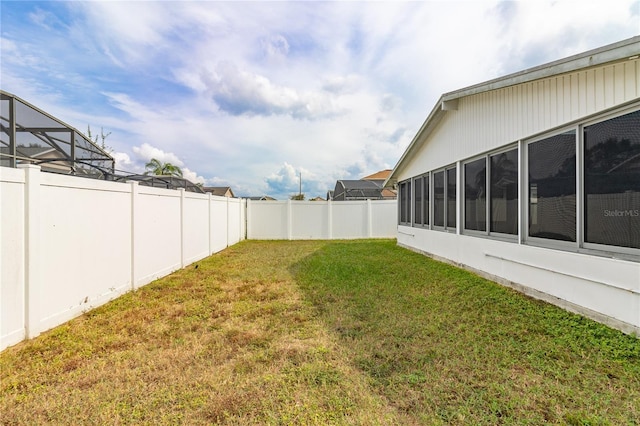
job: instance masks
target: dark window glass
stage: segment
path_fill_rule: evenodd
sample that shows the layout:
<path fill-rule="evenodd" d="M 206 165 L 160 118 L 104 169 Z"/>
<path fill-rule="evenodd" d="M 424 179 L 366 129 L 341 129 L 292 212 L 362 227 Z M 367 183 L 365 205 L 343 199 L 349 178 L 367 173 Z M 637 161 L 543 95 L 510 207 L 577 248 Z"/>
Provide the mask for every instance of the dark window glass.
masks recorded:
<path fill-rule="evenodd" d="M 465 229 L 486 231 L 486 159 L 483 158 L 464 165 L 465 183 L 464 195 L 465 203 Z"/>
<path fill-rule="evenodd" d="M 517 186 L 518 178 L 518 156 L 517 149 L 494 155 L 490 157 L 491 175 L 490 186 L 491 212 L 490 210 L 491 224 L 490 232 L 495 232 L 509 234 L 517 234 L 518 216 L 518 190 Z"/>
<path fill-rule="evenodd" d="M 454 229 L 456 228 L 456 170 L 457 169 L 454 168 L 446 170 L 447 176 L 447 196 L 446 194 L 447 202 L 447 228 Z"/>
<path fill-rule="evenodd" d="M 575 130 L 566 133 L 554 136 L 528 145 L 529 195 L 529 235 L 542 238 L 571 241 L 576 241 L 576 139 Z"/>
<path fill-rule="evenodd" d="M 433 214 L 433 226 L 444 226 L 444 208 L 445 202 L 444 197 L 445 193 L 444 172 L 440 171 L 433 174 L 434 195 Z"/>
<path fill-rule="evenodd" d="M 595 243 L 635 248 L 640 248 L 640 110 L 616 118 L 592 125 L 584 128 L 585 242 Z"/>
<path fill-rule="evenodd" d="M 423 205 L 422 200 L 422 177 L 414 179 L 414 186 L 413 184 L 414 192 L 414 223 L 418 225 L 422 225 L 423 221 L 422 220 L 422 209 Z"/>
<path fill-rule="evenodd" d="M 424 225 L 429 225 L 430 201 L 430 192 L 429 183 L 430 181 L 429 176 L 425 176 L 423 181 L 424 193 L 423 206 L 424 204 L 423 213 L 423 221 Z"/>
<path fill-rule="evenodd" d="M 409 194 L 408 193 L 408 182 L 402 182 L 400 185 L 400 195 L 399 199 L 400 213 L 400 223 L 407 223 L 408 213 L 407 202 Z"/>

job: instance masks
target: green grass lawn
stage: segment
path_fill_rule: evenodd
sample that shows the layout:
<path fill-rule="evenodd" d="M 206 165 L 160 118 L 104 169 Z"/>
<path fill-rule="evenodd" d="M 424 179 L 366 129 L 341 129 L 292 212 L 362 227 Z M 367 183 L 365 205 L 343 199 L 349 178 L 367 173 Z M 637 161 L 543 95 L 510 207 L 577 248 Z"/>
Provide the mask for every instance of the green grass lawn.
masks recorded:
<path fill-rule="evenodd" d="M 391 240 L 244 242 L 125 296 L 0 354 L 0 424 L 323 424 L 509 424 L 640 425 L 640 340 L 550 305 L 532 299 L 467 272 L 401 248 Z"/>

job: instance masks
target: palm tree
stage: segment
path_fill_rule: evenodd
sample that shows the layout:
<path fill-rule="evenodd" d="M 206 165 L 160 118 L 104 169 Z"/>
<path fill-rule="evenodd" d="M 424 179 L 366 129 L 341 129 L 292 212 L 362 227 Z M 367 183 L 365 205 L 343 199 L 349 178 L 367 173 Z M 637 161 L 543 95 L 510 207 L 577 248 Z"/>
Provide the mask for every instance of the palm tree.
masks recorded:
<path fill-rule="evenodd" d="M 181 168 L 170 163 L 163 163 L 153 157 L 145 166 L 146 170 L 145 175 L 153 174 L 154 175 L 165 175 L 182 177 L 182 172 Z"/>

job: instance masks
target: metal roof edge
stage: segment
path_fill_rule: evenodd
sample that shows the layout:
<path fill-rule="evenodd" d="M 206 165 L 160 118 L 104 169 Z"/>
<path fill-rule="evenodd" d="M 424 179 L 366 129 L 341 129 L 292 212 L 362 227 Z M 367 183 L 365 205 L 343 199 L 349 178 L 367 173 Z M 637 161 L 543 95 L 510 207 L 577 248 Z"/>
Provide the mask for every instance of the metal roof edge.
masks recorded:
<path fill-rule="evenodd" d="M 544 64 L 451 92 L 445 93 L 438 99 L 430 113 L 396 164 L 388 178 L 383 182 L 383 187 L 391 187 L 398 182 L 396 174 L 409 156 L 421 146 L 420 140 L 428 128 L 435 126 L 446 112 L 444 108 L 444 102 L 455 100 L 467 96 L 537 80 L 611 62 L 623 60 L 640 54 L 640 35 L 634 37 Z"/>
<path fill-rule="evenodd" d="M 442 101 L 448 101 L 471 95 L 524 83 L 536 80 L 608 63 L 623 60 L 640 54 L 640 35 L 631 38 L 574 55 L 527 69 L 491 80 L 443 94 Z"/>
<path fill-rule="evenodd" d="M 421 136 L 427 128 L 438 123 L 440 119 L 445 112 L 441 107 L 444 98 L 441 96 L 429 114 L 403 154 L 396 164 L 388 178 L 383 182 L 383 189 L 391 186 L 397 182 L 396 173 L 407 157 L 415 151 L 419 147 L 417 145 Z"/>

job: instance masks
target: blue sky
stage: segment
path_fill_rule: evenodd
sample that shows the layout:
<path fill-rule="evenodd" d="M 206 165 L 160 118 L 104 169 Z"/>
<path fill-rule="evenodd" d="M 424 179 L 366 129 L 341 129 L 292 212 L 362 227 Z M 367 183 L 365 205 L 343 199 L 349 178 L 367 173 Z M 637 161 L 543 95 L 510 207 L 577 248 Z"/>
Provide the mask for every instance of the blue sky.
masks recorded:
<path fill-rule="evenodd" d="M 338 179 L 355 179 L 394 166 L 441 94 L 640 34 L 640 0 L 500 2 L 479 0 L 475 1 L 373 2 L 249 2 L 185 1 L 1 2 L 0 86 L 84 132 L 89 124 L 94 134 L 103 127 L 119 169 L 140 173 L 150 157 L 180 165 L 188 178 L 209 186 L 231 186 L 239 196 L 269 195 L 282 200 L 298 192 L 299 172 L 306 197 L 325 196 Z"/>

